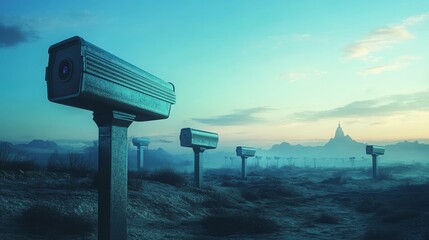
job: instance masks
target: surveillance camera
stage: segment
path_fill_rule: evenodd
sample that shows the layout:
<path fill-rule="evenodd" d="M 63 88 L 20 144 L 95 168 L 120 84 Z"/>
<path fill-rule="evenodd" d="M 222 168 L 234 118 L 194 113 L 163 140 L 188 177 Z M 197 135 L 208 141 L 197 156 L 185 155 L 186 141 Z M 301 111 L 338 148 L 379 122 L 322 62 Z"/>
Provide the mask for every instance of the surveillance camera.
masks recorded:
<path fill-rule="evenodd" d="M 193 147 L 191 148 L 197 147 L 203 149 L 213 149 L 217 147 L 218 139 L 218 134 L 190 128 L 183 128 L 182 130 L 181 128 L 180 139 L 180 143 L 182 147 Z"/>
<path fill-rule="evenodd" d="M 366 148 L 366 154 L 371 155 L 384 155 L 385 149 L 385 148 L 381 146 L 371 145 L 367 145 Z"/>
<path fill-rule="evenodd" d="M 135 121 L 145 121 L 168 118 L 171 106 L 176 101 L 174 84 L 166 82 L 147 72 L 86 41 L 80 37 L 76 36 L 65 40 L 53 45 L 49 48 L 49 59 L 45 77 L 47 84 L 48 99 L 53 102 L 97 112 L 118 111 L 135 115 Z"/>
<path fill-rule="evenodd" d="M 237 156 L 244 157 L 251 157 L 255 156 L 256 150 L 255 148 L 249 147 L 240 146 L 236 147 L 236 152 Z"/>

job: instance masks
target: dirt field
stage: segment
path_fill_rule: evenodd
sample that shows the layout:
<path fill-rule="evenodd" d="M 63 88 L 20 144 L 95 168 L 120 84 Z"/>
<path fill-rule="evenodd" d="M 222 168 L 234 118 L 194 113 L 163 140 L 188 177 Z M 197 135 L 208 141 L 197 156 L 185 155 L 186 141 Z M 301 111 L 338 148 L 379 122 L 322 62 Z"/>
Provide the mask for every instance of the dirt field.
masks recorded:
<path fill-rule="evenodd" d="M 280 168 L 250 168 L 247 180 L 240 179 L 240 171 L 230 169 L 214 169 L 205 171 L 204 187 L 200 189 L 193 187 L 192 174 L 181 173 L 177 178 L 160 177 L 157 181 L 150 173 L 140 174 L 131 173 L 129 177 L 128 216 L 128 239 L 429 239 L 429 165 L 415 164 L 384 167 L 379 175 L 381 179 L 372 180 L 370 168 L 310 168 L 287 166 Z M 0 239 L 97 239 L 97 194 L 95 177 L 91 173 L 87 176 L 78 176 L 68 173 L 0 170 Z"/>

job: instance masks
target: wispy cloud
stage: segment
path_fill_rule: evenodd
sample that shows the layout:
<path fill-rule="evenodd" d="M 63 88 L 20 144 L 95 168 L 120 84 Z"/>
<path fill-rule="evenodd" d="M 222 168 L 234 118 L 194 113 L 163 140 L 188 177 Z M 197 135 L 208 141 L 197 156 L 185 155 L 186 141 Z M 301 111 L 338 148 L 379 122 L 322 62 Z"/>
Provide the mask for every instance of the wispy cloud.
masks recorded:
<path fill-rule="evenodd" d="M 37 36 L 35 32 L 22 25 L 6 25 L 0 22 L 0 48 L 5 48 L 14 46 L 24 42 L 27 42 L 33 40 L 37 38 Z"/>
<path fill-rule="evenodd" d="M 225 115 L 211 117 L 205 118 L 193 118 L 194 121 L 201 123 L 210 125 L 225 126 L 247 125 L 252 124 L 264 122 L 262 118 L 255 116 L 260 113 L 268 111 L 273 110 L 272 108 L 264 107 L 256 107 L 258 108 L 253 108 L 237 110 L 234 113 Z"/>
<path fill-rule="evenodd" d="M 420 58 L 412 56 L 402 56 L 398 58 L 397 58 L 394 62 L 387 64 L 371 67 L 364 70 L 360 72 L 360 74 L 365 76 L 370 75 L 374 75 L 379 74 L 385 72 L 393 71 L 401 69 L 411 64 L 411 62 Z"/>
<path fill-rule="evenodd" d="M 83 9 L 76 11 L 69 11 L 65 10 L 65 12 L 53 11 L 47 11 L 42 15 L 22 15 L 0 14 L 0 46 L 5 43 L 24 42 L 35 39 L 39 35 L 43 35 L 42 32 L 47 31 L 54 31 L 91 25 L 99 22 L 100 18 L 87 9 Z M 106 22 L 107 18 L 102 20 Z"/>
<path fill-rule="evenodd" d="M 364 38 L 353 43 L 346 47 L 345 52 L 346 58 L 353 59 L 363 59 L 369 57 L 372 53 L 380 51 L 387 48 L 390 48 L 406 40 L 412 39 L 414 37 L 412 33 L 409 32 L 408 27 L 412 26 L 425 20 L 429 17 L 429 12 L 421 15 L 409 17 L 405 19 L 399 24 L 389 26 L 376 29 L 370 33 Z"/>
<path fill-rule="evenodd" d="M 166 139 L 157 139 L 153 142 L 168 144 L 169 143 L 173 143 L 174 141 Z"/>
<path fill-rule="evenodd" d="M 312 111 L 298 112 L 293 115 L 293 118 L 298 121 L 315 121 L 323 119 L 337 118 L 356 117 L 386 116 L 413 111 L 425 111 L 429 110 L 429 90 L 424 92 L 419 92 L 412 94 L 396 95 L 370 100 L 352 102 L 344 106 L 324 111 Z"/>

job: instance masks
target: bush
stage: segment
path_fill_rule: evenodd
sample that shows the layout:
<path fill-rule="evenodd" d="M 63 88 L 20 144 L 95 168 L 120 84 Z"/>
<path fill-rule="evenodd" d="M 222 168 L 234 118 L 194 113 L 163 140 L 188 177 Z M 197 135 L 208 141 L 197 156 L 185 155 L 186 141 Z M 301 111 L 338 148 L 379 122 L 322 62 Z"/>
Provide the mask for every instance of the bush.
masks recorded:
<path fill-rule="evenodd" d="M 215 192 L 209 195 L 211 196 L 203 202 L 203 206 L 209 208 L 226 208 L 233 207 L 234 205 L 231 201 L 226 194 L 218 193 L 219 192 Z"/>
<path fill-rule="evenodd" d="M 128 173 L 128 189 L 131 190 L 137 191 L 141 190 L 141 189 L 143 185 L 143 180 L 147 178 L 148 176 L 147 172 L 145 171 L 131 171 L 129 172 Z"/>
<path fill-rule="evenodd" d="M 184 185 L 185 181 L 185 178 L 180 174 L 173 170 L 174 169 L 166 168 L 168 169 L 163 169 L 154 171 L 150 176 L 151 180 L 167 184 L 174 186 L 180 186 Z"/>
<path fill-rule="evenodd" d="M 33 161 L 31 160 L 26 160 L 22 161 L 18 160 L 8 160 L 4 161 L 1 161 L 0 164 L 0 169 L 6 170 L 17 171 L 21 170 L 24 171 L 34 171 L 39 169 L 38 165 Z"/>
<path fill-rule="evenodd" d="M 402 233 L 398 231 L 394 230 L 386 229 L 374 229 L 367 231 L 363 237 L 364 240 L 400 240 L 405 239 Z"/>
<path fill-rule="evenodd" d="M 382 221 L 386 223 L 399 223 L 410 219 L 415 218 L 420 215 L 416 212 L 407 210 L 404 210 L 400 211 L 388 214 L 382 218 Z"/>
<path fill-rule="evenodd" d="M 388 169 L 379 169 L 377 173 L 377 179 L 380 180 L 392 180 L 393 178 L 392 171 Z"/>
<path fill-rule="evenodd" d="M 250 235 L 259 234 L 272 233 L 277 231 L 281 228 L 276 222 L 261 215 L 254 213 L 239 213 L 235 214 L 227 213 L 222 213 L 224 214 L 219 214 L 207 216 L 200 221 L 202 225 L 210 235 L 215 236 L 226 236 L 236 234 L 252 234 Z"/>
<path fill-rule="evenodd" d="M 337 217 L 332 215 L 326 214 L 321 214 L 317 219 L 316 217 L 315 222 L 325 224 L 338 224 L 340 223 L 340 219 Z"/>
<path fill-rule="evenodd" d="M 380 203 L 376 202 L 375 202 L 373 198 L 363 198 L 358 204 L 356 208 L 357 211 L 361 213 L 371 213 L 375 211 L 380 207 Z"/>
<path fill-rule="evenodd" d="M 268 186 L 261 186 L 245 188 L 246 189 L 241 189 L 241 195 L 245 200 L 250 201 L 255 201 L 267 199 L 275 200 L 284 197 L 289 197 L 296 196 L 296 192 L 291 188 L 288 188 L 282 185 L 279 185 L 275 186 L 272 185 Z"/>
<path fill-rule="evenodd" d="M 62 235 L 66 234 L 73 235 L 85 235 L 94 231 L 94 224 L 90 221 L 80 216 L 74 214 L 68 215 L 63 214 L 58 210 L 52 207 L 40 205 L 34 205 L 29 208 L 23 211 L 21 215 L 19 220 L 23 229 L 28 232 L 33 234 L 48 235 L 50 236 L 55 235 Z"/>
<path fill-rule="evenodd" d="M 337 176 L 333 177 L 326 179 L 320 182 L 323 184 L 327 184 L 338 185 L 346 184 L 347 183 L 349 179 L 342 176 Z"/>
<path fill-rule="evenodd" d="M 47 167 L 47 171 L 70 173 L 74 175 L 79 177 L 86 176 L 91 170 L 90 164 L 88 160 L 81 154 L 75 153 L 71 153 L 64 155 L 57 152 L 53 152 L 49 157 Z"/>

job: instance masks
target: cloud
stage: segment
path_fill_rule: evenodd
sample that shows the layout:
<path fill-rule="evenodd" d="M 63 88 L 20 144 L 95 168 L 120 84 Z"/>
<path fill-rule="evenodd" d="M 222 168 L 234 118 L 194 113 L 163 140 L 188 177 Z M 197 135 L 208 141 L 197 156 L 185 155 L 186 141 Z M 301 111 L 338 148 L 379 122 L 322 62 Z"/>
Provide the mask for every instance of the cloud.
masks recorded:
<path fill-rule="evenodd" d="M 414 36 L 409 32 L 408 27 L 409 27 L 423 21 L 429 17 L 429 13 L 420 15 L 409 17 L 404 20 L 400 23 L 395 25 L 384 27 L 376 29 L 372 32 L 362 39 L 355 42 L 347 46 L 345 50 L 345 54 L 346 58 L 352 59 L 354 58 L 359 59 L 363 59 L 373 53 L 384 49 L 389 48 L 406 40 L 412 39 Z"/>
<path fill-rule="evenodd" d="M 20 43 L 27 42 L 32 40 L 36 38 L 34 31 L 28 30 L 25 29 L 24 26 L 20 25 L 10 25 L 8 26 L 2 23 L 0 23 L 0 48 L 12 47 Z"/>
<path fill-rule="evenodd" d="M 217 116 L 206 118 L 193 118 L 194 121 L 201 123 L 210 125 L 223 126 L 247 125 L 263 122 L 264 120 L 254 115 L 257 114 L 268 111 L 272 110 L 271 108 L 263 107 L 258 107 L 256 108 L 251 108 L 247 109 L 237 110 L 232 114 Z"/>
<path fill-rule="evenodd" d="M 153 142 L 162 143 L 168 144 L 169 143 L 173 143 L 174 141 L 166 139 L 158 139 Z"/>
<path fill-rule="evenodd" d="M 411 64 L 412 61 L 415 60 L 420 59 L 420 58 L 412 56 L 403 56 L 398 58 L 392 63 L 371 67 L 364 70 L 360 72 L 360 74 L 365 76 L 370 75 L 380 74 L 380 73 L 398 70 L 403 68 Z"/>
<path fill-rule="evenodd" d="M 429 110 L 429 90 L 424 92 L 419 92 L 412 94 L 396 95 L 370 100 L 352 102 L 344 106 L 324 111 L 312 111 L 298 112 L 293 115 L 294 119 L 298 121 L 315 121 L 323 119 L 337 118 L 354 117 L 388 116 L 400 113 L 415 111 L 425 111 Z"/>

